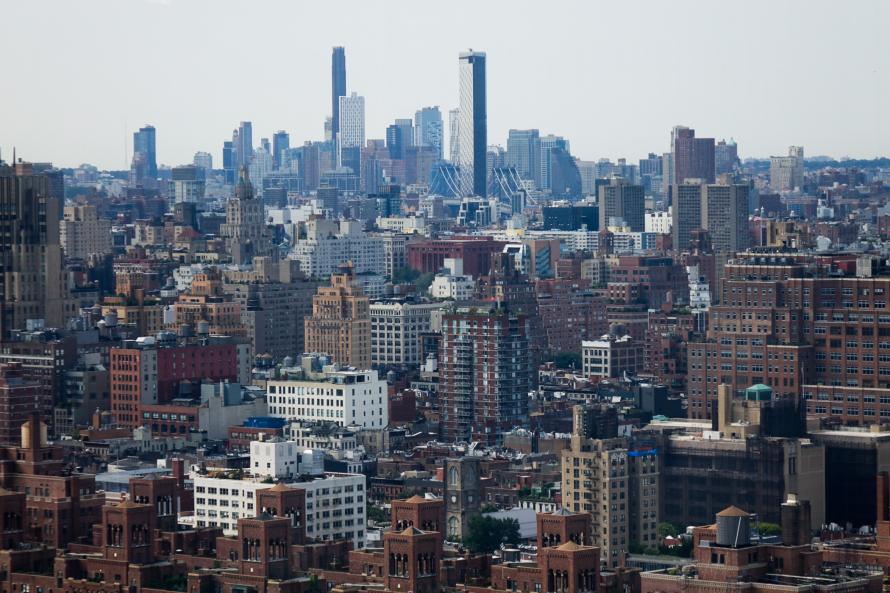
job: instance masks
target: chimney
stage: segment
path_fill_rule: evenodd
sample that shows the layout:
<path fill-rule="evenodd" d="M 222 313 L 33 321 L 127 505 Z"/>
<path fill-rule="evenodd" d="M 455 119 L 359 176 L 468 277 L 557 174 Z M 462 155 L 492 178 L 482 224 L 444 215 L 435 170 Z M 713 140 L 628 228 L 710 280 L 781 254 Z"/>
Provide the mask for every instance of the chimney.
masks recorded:
<path fill-rule="evenodd" d="M 811 544 L 811 512 L 809 500 L 798 500 L 796 494 L 790 492 L 786 502 L 781 505 L 781 527 L 783 544 L 787 546 L 799 546 Z"/>
<path fill-rule="evenodd" d="M 888 502 L 890 502 L 890 473 L 884 471 L 879 473 L 876 480 L 877 484 L 876 502 L 877 508 L 877 521 L 890 521 L 890 509 L 888 509 Z"/>
<path fill-rule="evenodd" d="M 184 460 L 180 458 L 175 458 L 171 460 L 172 470 L 172 474 L 174 478 L 176 478 L 177 483 L 177 487 L 180 489 L 184 488 L 185 483 L 184 466 Z"/>

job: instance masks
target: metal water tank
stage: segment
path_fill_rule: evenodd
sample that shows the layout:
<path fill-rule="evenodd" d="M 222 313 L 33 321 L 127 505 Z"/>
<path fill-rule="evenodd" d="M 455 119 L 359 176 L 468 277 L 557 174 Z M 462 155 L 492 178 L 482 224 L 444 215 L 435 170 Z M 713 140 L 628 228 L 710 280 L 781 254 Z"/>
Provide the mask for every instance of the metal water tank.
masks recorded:
<path fill-rule="evenodd" d="M 717 514 L 717 545 L 724 547 L 740 547 L 750 545 L 750 522 L 751 518 L 749 514 L 735 506 L 730 506 Z"/>

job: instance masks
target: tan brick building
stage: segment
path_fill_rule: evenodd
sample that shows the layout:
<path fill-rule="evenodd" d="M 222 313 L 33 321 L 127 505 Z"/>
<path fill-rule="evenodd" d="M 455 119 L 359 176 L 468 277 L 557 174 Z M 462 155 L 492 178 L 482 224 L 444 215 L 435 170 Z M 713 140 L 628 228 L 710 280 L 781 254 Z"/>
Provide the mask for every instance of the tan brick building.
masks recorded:
<path fill-rule="evenodd" d="M 368 369 L 371 365 L 371 327 L 369 299 L 355 282 L 351 265 L 342 266 L 343 273 L 331 276 L 331 286 L 321 287 L 313 298 L 313 316 L 305 318 L 305 351 L 328 354 L 334 361 L 361 369 Z"/>

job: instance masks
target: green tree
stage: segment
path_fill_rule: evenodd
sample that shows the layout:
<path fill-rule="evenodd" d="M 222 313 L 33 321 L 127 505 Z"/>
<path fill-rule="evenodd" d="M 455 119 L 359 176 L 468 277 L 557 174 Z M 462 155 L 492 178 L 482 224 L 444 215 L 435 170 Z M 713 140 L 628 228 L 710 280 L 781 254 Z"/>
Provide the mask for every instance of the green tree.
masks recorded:
<path fill-rule="evenodd" d="M 368 501 L 366 509 L 366 516 L 368 520 L 378 523 L 386 522 L 390 521 L 391 517 L 382 507 L 372 504 Z"/>
<path fill-rule="evenodd" d="M 393 283 L 398 284 L 402 284 L 415 282 L 421 274 L 417 271 L 408 267 L 395 269 L 392 276 Z"/>
<path fill-rule="evenodd" d="M 426 273 L 419 276 L 414 282 L 416 287 L 419 294 L 425 294 L 429 289 L 435 278 L 435 274 L 431 273 Z"/>
<path fill-rule="evenodd" d="M 472 553 L 490 553 L 499 548 L 502 543 L 509 544 L 518 544 L 520 539 L 518 520 L 510 518 L 498 519 L 488 515 L 480 515 L 470 519 L 466 536 L 462 539 L 464 544 Z"/>
<path fill-rule="evenodd" d="M 680 532 L 679 528 L 671 523 L 667 522 L 663 522 L 658 524 L 657 528 L 657 532 L 659 536 L 664 537 L 676 537 Z"/>
<path fill-rule="evenodd" d="M 769 536 L 780 535 L 782 530 L 780 525 L 774 523 L 766 522 L 760 522 L 758 527 L 759 529 L 759 533 L 763 536 Z"/>
<path fill-rule="evenodd" d="M 580 353 L 574 352 L 562 352 L 556 354 L 553 361 L 557 368 L 567 368 L 582 369 L 582 362 Z"/>

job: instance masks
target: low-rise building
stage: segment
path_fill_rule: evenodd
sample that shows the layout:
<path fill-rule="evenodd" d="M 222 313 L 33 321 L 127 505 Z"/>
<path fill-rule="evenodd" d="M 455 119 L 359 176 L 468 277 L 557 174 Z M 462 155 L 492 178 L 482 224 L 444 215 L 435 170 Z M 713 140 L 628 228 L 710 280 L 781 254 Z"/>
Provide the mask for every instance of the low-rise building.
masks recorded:
<path fill-rule="evenodd" d="M 619 378 L 625 374 L 634 375 L 644 368 L 645 354 L 644 344 L 635 340 L 629 335 L 618 337 L 607 335 L 598 340 L 582 341 L 582 363 L 584 375 L 588 377 Z"/>
<path fill-rule="evenodd" d="M 194 519 L 196 527 L 220 527 L 226 535 L 237 535 L 238 519 L 258 517 L 262 509 L 257 506 L 257 492 L 275 487 L 304 490 L 305 495 L 306 515 L 305 528 L 307 541 L 351 540 L 356 548 L 363 547 L 365 539 L 365 476 L 360 474 L 326 473 L 320 476 L 313 476 L 297 481 L 275 483 L 274 479 L 256 476 L 238 477 L 232 472 L 212 472 L 205 475 L 195 473 L 191 475 L 194 485 L 195 506 Z"/>
<path fill-rule="evenodd" d="M 334 422 L 342 426 L 357 425 L 366 428 L 382 428 L 388 425 L 387 386 L 385 381 L 378 378 L 377 371 L 329 365 L 320 373 L 307 372 L 300 369 L 285 370 L 292 377 L 284 380 L 270 380 L 267 385 L 269 412 L 270 416 L 285 418 L 289 420 Z"/>

